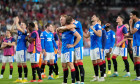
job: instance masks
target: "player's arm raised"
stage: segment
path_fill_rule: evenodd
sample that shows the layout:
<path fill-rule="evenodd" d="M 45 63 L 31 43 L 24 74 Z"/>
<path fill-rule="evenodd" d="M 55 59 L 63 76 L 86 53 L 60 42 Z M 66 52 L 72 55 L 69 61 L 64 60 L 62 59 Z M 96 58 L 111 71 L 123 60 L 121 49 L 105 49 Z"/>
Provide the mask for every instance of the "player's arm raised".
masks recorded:
<path fill-rule="evenodd" d="M 102 30 L 97 30 L 97 31 L 92 27 L 94 26 L 89 27 L 92 29 L 97 36 L 101 37 L 102 35 Z"/>
<path fill-rule="evenodd" d="M 129 20 L 130 30 L 131 34 L 133 34 L 137 32 L 139 30 L 136 28 L 131 27 L 133 26 L 133 19 L 131 19 Z"/>
<path fill-rule="evenodd" d="M 14 27 L 16 24 L 16 18 L 14 18 L 14 22 L 12 26 L 11 31 L 13 33 L 17 33 L 17 30 L 14 29 Z"/>
<path fill-rule="evenodd" d="M 75 44 L 68 44 L 67 47 L 69 48 L 73 47 L 77 45 L 81 39 L 81 37 L 79 33 L 73 28 L 69 30 L 72 31 L 73 31 L 74 34 L 72 34 L 76 37 L 77 37 L 75 42 L 73 43 Z"/>
<path fill-rule="evenodd" d="M 22 31 L 20 32 L 25 33 L 25 30 L 22 29 L 19 24 L 19 19 L 20 18 L 16 17 L 16 24 L 17 30 Z"/>

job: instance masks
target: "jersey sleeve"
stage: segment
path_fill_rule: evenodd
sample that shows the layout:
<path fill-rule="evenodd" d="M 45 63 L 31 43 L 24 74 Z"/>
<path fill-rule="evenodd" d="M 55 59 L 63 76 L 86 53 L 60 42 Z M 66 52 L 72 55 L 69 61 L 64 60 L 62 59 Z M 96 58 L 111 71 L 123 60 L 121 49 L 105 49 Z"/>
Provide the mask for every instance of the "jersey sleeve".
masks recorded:
<path fill-rule="evenodd" d="M 101 27 L 103 28 L 104 30 L 106 26 L 107 25 L 105 25 Z"/>
<path fill-rule="evenodd" d="M 54 39 L 54 36 L 52 36 L 52 41 L 55 48 L 58 49 L 58 47 Z M 52 33 L 52 35 L 53 35 L 53 34 Z"/>
<path fill-rule="evenodd" d="M 75 34 L 75 32 L 78 32 L 74 29 L 72 32 L 71 30 L 72 34 Z"/>
<path fill-rule="evenodd" d="M 40 36 L 41 40 L 41 45 L 42 49 L 45 49 L 44 43 L 45 37 L 44 39 L 43 31 Z"/>
<path fill-rule="evenodd" d="M 16 41 L 13 37 L 11 40 L 11 42 L 15 42 Z"/>
<path fill-rule="evenodd" d="M 76 27 L 77 28 L 79 28 L 79 23 L 80 22 L 76 21 L 73 23 Z"/>
<path fill-rule="evenodd" d="M 54 39 L 56 41 L 58 41 L 58 36 L 59 35 L 55 34 Z"/>
<path fill-rule="evenodd" d="M 112 31 L 111 34 L 112 34 L 111 37 L 112 35 L 111 40 L 112 41 L 111 44 L 112 49 L 115 43 L 115 32 Z"/>
<path fill-rule="evenodd" d="M 96 27 L 97 32 L 98 30 L 102 30 L 101 24 L 100 26 L 99 23 Z"/>
<path fill-rule="evenodd" d="M 106 31 L 104 30 L 102 30 L 102 49 L 105 49 L 106 39 Z"/>
<path fill-rule="evenodd" d="M 138 30 L 140 29 L 140 24 L 135 24 L 134 27 L 135 28 Z"/>
<path fill-rule="evenodd" d="M 31 37 L 35 39 L 37 35 L 36 35 L 35 31 L 34 33 L 32 33 Z"/>
<path fill-rule="evenodd" d="M 128 32 L 126 27 L 123 27 L 123 30 L 122 30 L 124 34 L 127 34 Z"/>

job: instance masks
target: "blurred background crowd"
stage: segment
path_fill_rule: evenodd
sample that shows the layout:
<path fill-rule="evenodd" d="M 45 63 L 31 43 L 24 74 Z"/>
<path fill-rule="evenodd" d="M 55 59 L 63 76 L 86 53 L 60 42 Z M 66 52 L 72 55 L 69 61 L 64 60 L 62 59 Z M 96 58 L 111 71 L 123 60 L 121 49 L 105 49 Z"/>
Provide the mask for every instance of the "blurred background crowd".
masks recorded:
<path fill-rule="evenodd" d="M 93 14 L 99 14 L 101 18 L 102 24 L 103 25 L 108 22 L 111 23 L 111 27 L 115 32 L 116 24 L 116 18 L 118 14 L 121 14 L 125 16 L 125 23 L 128 23 L 129 19 L 129 15 L 130 11 L 135 9 L 136 10 L 140 9 L 140 0 L 0 0 L 0 43 L 2 40 L 3 36 L 5 33 L 6 29 L 11 29 L 11 27 L 13 23 L 13 16 L 14 18 L 17 14 L 19 16 L 20 20 L 26 23 L 27 23 L 31 21 L 37 21 L 39 26 L 39 29 L 43 31 L 44 30 L 44 26 L 42 26 L 46 23 L 52 23 L 56 26 L 54 27 L 58 27 L 60 26 L 60 22 L 59 21 L 60 15 L 65 14 L 72 15 L 75 19 L 79 20 L 82 24 L 84 32 L 87 32 L 90 25 L 91 24 L 90 19 Z M 85 39 L 84 37 L 84 47 L 89 47 L 90 45 L 89 39 Z"/>

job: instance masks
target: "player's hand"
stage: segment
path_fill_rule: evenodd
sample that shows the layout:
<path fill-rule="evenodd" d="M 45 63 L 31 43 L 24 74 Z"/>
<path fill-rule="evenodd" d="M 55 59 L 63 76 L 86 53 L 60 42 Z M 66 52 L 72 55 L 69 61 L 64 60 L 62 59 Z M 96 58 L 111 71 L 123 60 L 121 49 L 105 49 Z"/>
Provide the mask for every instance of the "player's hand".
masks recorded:
<path fill-rule="evenodd" d="M 29 36 L 26 36 L 25 39 L 28 40 Z"/>
<path fill-rule="evenodd" d="M 119 43 L 115 46 L 120 47 L 121 44 Z"/>
<path fill-rule="evenodd" d="M 44 56 L 47 56 L 47 54 L 48 53 L 44 52 Z"/>
<path fill-rule="evenodd" d="M 74 47 L 74 45 L 72 44 L 67 44 L 67 47 L 70 48 Z"/>
<path fill-rule="evenodd" d="M 130 19 L 129 22 L 129 23 L 132 27 L 133 21 L 133 19 Z"/>
<path fill-rule="evenodd" d="M 3 43 L 4 45 L 8 45 L 8 43 L 4 42 Z"/>
<path fill-rule="evenodd" d="M 110 54 L 112 52 L 112 48 L 110 48 L 109 51 Z"/>
<path fill-rule="evenodd" d="M 106 23 L 105 26 L 110 26 L 111 24 L 110 23 Z"/>

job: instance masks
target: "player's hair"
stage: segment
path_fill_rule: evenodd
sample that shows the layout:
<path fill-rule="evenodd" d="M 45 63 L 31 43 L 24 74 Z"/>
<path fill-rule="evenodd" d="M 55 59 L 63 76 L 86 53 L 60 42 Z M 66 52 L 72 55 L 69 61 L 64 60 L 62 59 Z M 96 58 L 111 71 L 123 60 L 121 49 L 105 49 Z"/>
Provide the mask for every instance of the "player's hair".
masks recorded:
<path fill-rule="evenodd" d="M 98 16 L 99 21 L 100 19 L 100 15 L 96 14 L 94 14 L 97 18 Z"/>
<path fill-rule="evenodd" d="M 66 19 L 66 24 L 71 24 L 71 23 L 73 19 L 71 16 L 67 16 Z"/>
<path fill-rule="evenodd" d="M 30 26 L 33 28 L 35 27 L 35 24 L 32 22 L 30 22 L 29 25 Z"/>
<path fill-rule="evenodd" d="M 136 17 L 139 17 L 139 12 L 137 11 L 132 11 L 131 13 L 134 15 L 136 15 Z"/>
<path fill-rule="evenodd" d="M 12 37 L 13 33 L 11 32 L 12 31 L 8 29 L 5 31 L 9 31 Z"/>
<path fill-rule="evenodd" d="M 124 22 L 125 18 L 123 15 L 119 15 L 119 18 L 120 16 L 123 20 Z"/>
<path fill-rule="evenodd" d="M 65 17 L 66 19 L 67 15 L 65 14 L 64 14 L 59 17 Z"/>
<path fill-rule="evenodd" d="M 45 25 L 45 29 L 46 28 L 51 25 L 53 24 L 50 23 L 46 23 Z"/>

